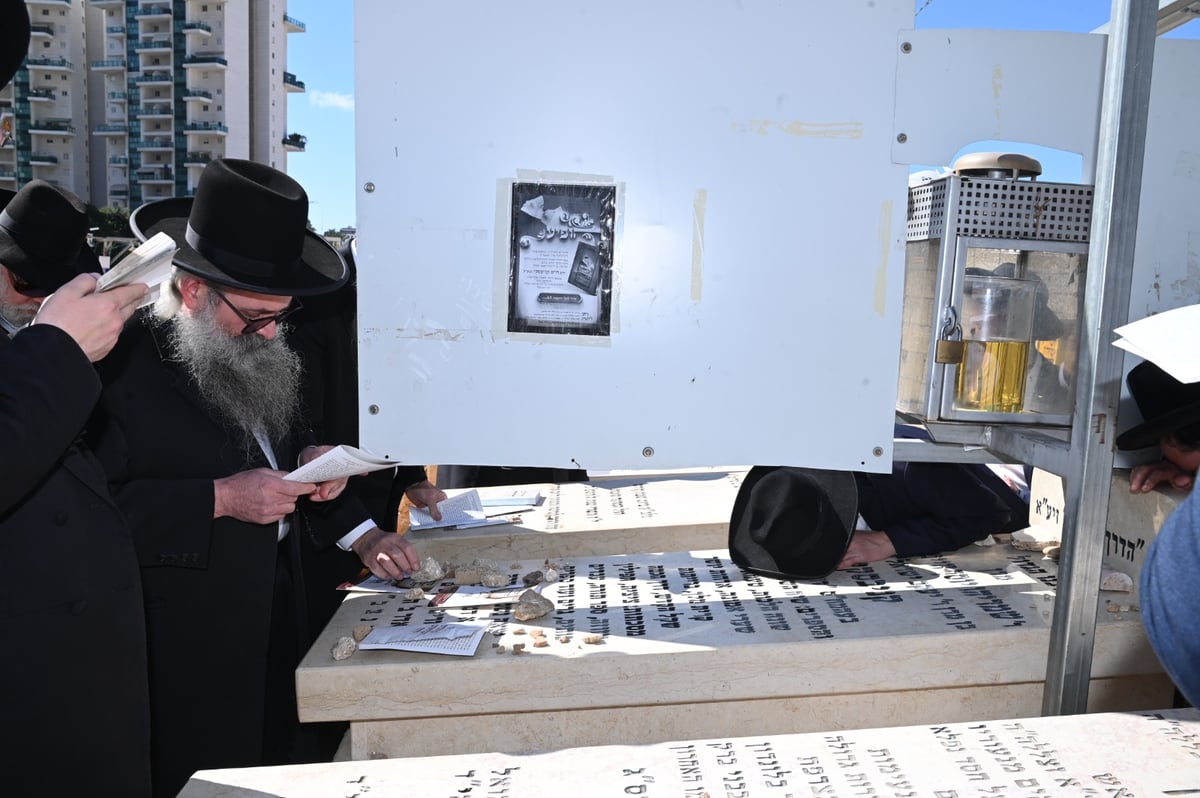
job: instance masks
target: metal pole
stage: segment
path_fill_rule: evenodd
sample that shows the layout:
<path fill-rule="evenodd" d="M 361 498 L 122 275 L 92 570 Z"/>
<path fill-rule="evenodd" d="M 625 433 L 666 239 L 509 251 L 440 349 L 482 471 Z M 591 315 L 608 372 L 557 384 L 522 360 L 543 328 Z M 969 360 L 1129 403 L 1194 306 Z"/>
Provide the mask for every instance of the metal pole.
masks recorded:
<path fill-rule="evenodd" d="M 1104 530 L 1106 526 L 1123 353 L 1111 345 L 1111 330 L 1127 321 L 1158 10 L 1157 0 L 1113 0 L 1109 31 L 1098 146 L 1097 177 L 1077 366 L 1077 393 L 1070 449 L 1067 460 L 1064 536 L 1043 700 L 1043 715 L 1085 713 L 1092 659 Z"/>

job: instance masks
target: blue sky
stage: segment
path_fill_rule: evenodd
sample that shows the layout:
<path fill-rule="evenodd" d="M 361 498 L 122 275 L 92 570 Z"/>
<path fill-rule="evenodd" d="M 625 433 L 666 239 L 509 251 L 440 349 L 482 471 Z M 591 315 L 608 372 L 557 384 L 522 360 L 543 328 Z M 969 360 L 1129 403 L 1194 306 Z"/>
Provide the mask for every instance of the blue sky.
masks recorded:
<path fill-rule="evenodd" d="M 289 155 L 288 172 L 305 187 L 311 199 L 310 220 L 319 231 L 355 224 L 353 29 L 353 3 L 348 0 L 288 0 L 288 13 L 306 24 L 306 33 L 289 35 L 288 69 L 306 84 L 307 92 L 289 95 L 288 130 L 307 136 L 306 152 Z M 1111 0 L 915 0 L 916 28 L 982 28 L 1090 32 L 1106 22 L 1111 14 Z M 1021 150 L 1043 161 L 1044 179 L 1071 182 L 1079 181 L 1080 158 L 1051 151 L 1031 151 L 1025 146 Z M 1194 21 L 1168 35 L 1200 39 L 1200 21 Z M 983 141 L 973 148 L 979 150 L 1001 149 Z"/>

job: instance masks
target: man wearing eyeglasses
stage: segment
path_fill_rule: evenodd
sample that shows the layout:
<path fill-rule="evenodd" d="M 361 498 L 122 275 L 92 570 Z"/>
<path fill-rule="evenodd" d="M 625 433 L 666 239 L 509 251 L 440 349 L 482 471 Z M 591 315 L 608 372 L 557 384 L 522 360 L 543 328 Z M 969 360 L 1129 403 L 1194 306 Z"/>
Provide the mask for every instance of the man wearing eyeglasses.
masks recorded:
<path fill-rule="evenodd" d="M 334 290 L 345 281 L 347 267 L 334 249 L 307 229 L 308 199 L 301 186 L 282 172 L 248 160 L 216 159 L 203 170 L 193 197 L 154 201 L 134 210 L 129 224 L 141 239 L 163 231 L 176 242 L 175 271 L 152 310 L 137 318 L 100 370 L 105 383 L 104 413 L 93 422 L 95 447 L 110 475 L 114 496 L 129 516 L 142 568 L 150 658 L 154 788 L 157 795 L 175 795 L 195 769 L 296 762 L 312 757 L 312 734 L 298 728 L 293 671 L 311 641 L 306 622 L 303 546 L 352 548 L 379 575 L 398 579 L 420 566 L 416 553 L 404 537 L 379 530 L 353 496 L 342 496 L 346 479 L 313 484 L 288 481 L 285 473 L 323 452 L 307 431 L 300 405 L 301 360 L 288 343 L 287 316 L 304 298 Z"/>
<path fill-rule="evenodd" d="M 86 207 L 78 198 L 44 181 L 30 181 L 17 194 L 0 197 L 0 446 L 0 637 L 7 649 L 0 657 L 0 749 L 3 753 L 5 791 L 15 795 L 45 793 L 49 783 L 86 785 L 92 794 L 146 796 L 150 793 L 150 710 L 140 573 L 129 526 L 109 493 L 106 477 L 93 455 L 79 438 L 102 389 L 92 364 L 110 351 L 147 288 L 140 284 L 97 294 L 93 275 L 99 264 L 84 244 L 88 228 Z M 61 749 L 63 718 L 86 743 Z M 38 582 L 51 579 L 52 589 Z"/>

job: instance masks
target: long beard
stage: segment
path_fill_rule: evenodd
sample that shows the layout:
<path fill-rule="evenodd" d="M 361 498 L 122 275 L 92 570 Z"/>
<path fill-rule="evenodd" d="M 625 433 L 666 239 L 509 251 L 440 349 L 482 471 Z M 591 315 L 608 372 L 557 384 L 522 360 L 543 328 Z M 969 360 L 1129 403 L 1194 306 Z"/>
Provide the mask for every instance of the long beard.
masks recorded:
<path fill-rule="evenodd" d="M 258 334 L 231 336 L 217 324 L 215 307 L 205 303 L 193 314 L 179 313 L 169 323 L 169 343 L 176 359 L 184 365 L 203 398 L 228 422 L 244 432 L 249 446 L 256 432 L 264 433 L 273 444 L 278 444 L 287 437 L 298 414 L 302 366 L 300 357 L 285 344 L 285 330 L 281 327 L 271 341 Z"/>
<path fill-rule="evenodd" d="M 20 303 L 11 303 L 0 300 L 0 317 L 15 329 L 20 329 L 28 325 L 34 318 L 39 308 L 38 304 Z"/>

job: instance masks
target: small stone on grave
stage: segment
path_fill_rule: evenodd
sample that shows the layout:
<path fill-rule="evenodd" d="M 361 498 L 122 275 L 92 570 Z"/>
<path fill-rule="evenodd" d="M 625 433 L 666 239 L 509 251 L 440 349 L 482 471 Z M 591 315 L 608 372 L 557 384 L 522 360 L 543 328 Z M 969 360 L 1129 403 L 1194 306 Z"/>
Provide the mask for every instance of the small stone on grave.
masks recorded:
<path fill-rule="evenodd" d="M 361 641 L 372 631 L 373 627 L 369 624 L 357 624 L 352 631 L 352 636 L 355 641 Z"/>
<path fill-rule="evenodd" d="M 555 609 L 553 602 L 531 589 L 527 589 L 521 594 L 513 612 L 513 617 L 520 621 L 532 620 L 543 616 L 551 612 Z"/>
<path fill-rule="evenodd" d="M 338 638 L 331 651 L 333 658 L 337 661 L 342 661 L 348 659 L 357 650 L 357 644 L 353 637 L 344 636 Z"/>

